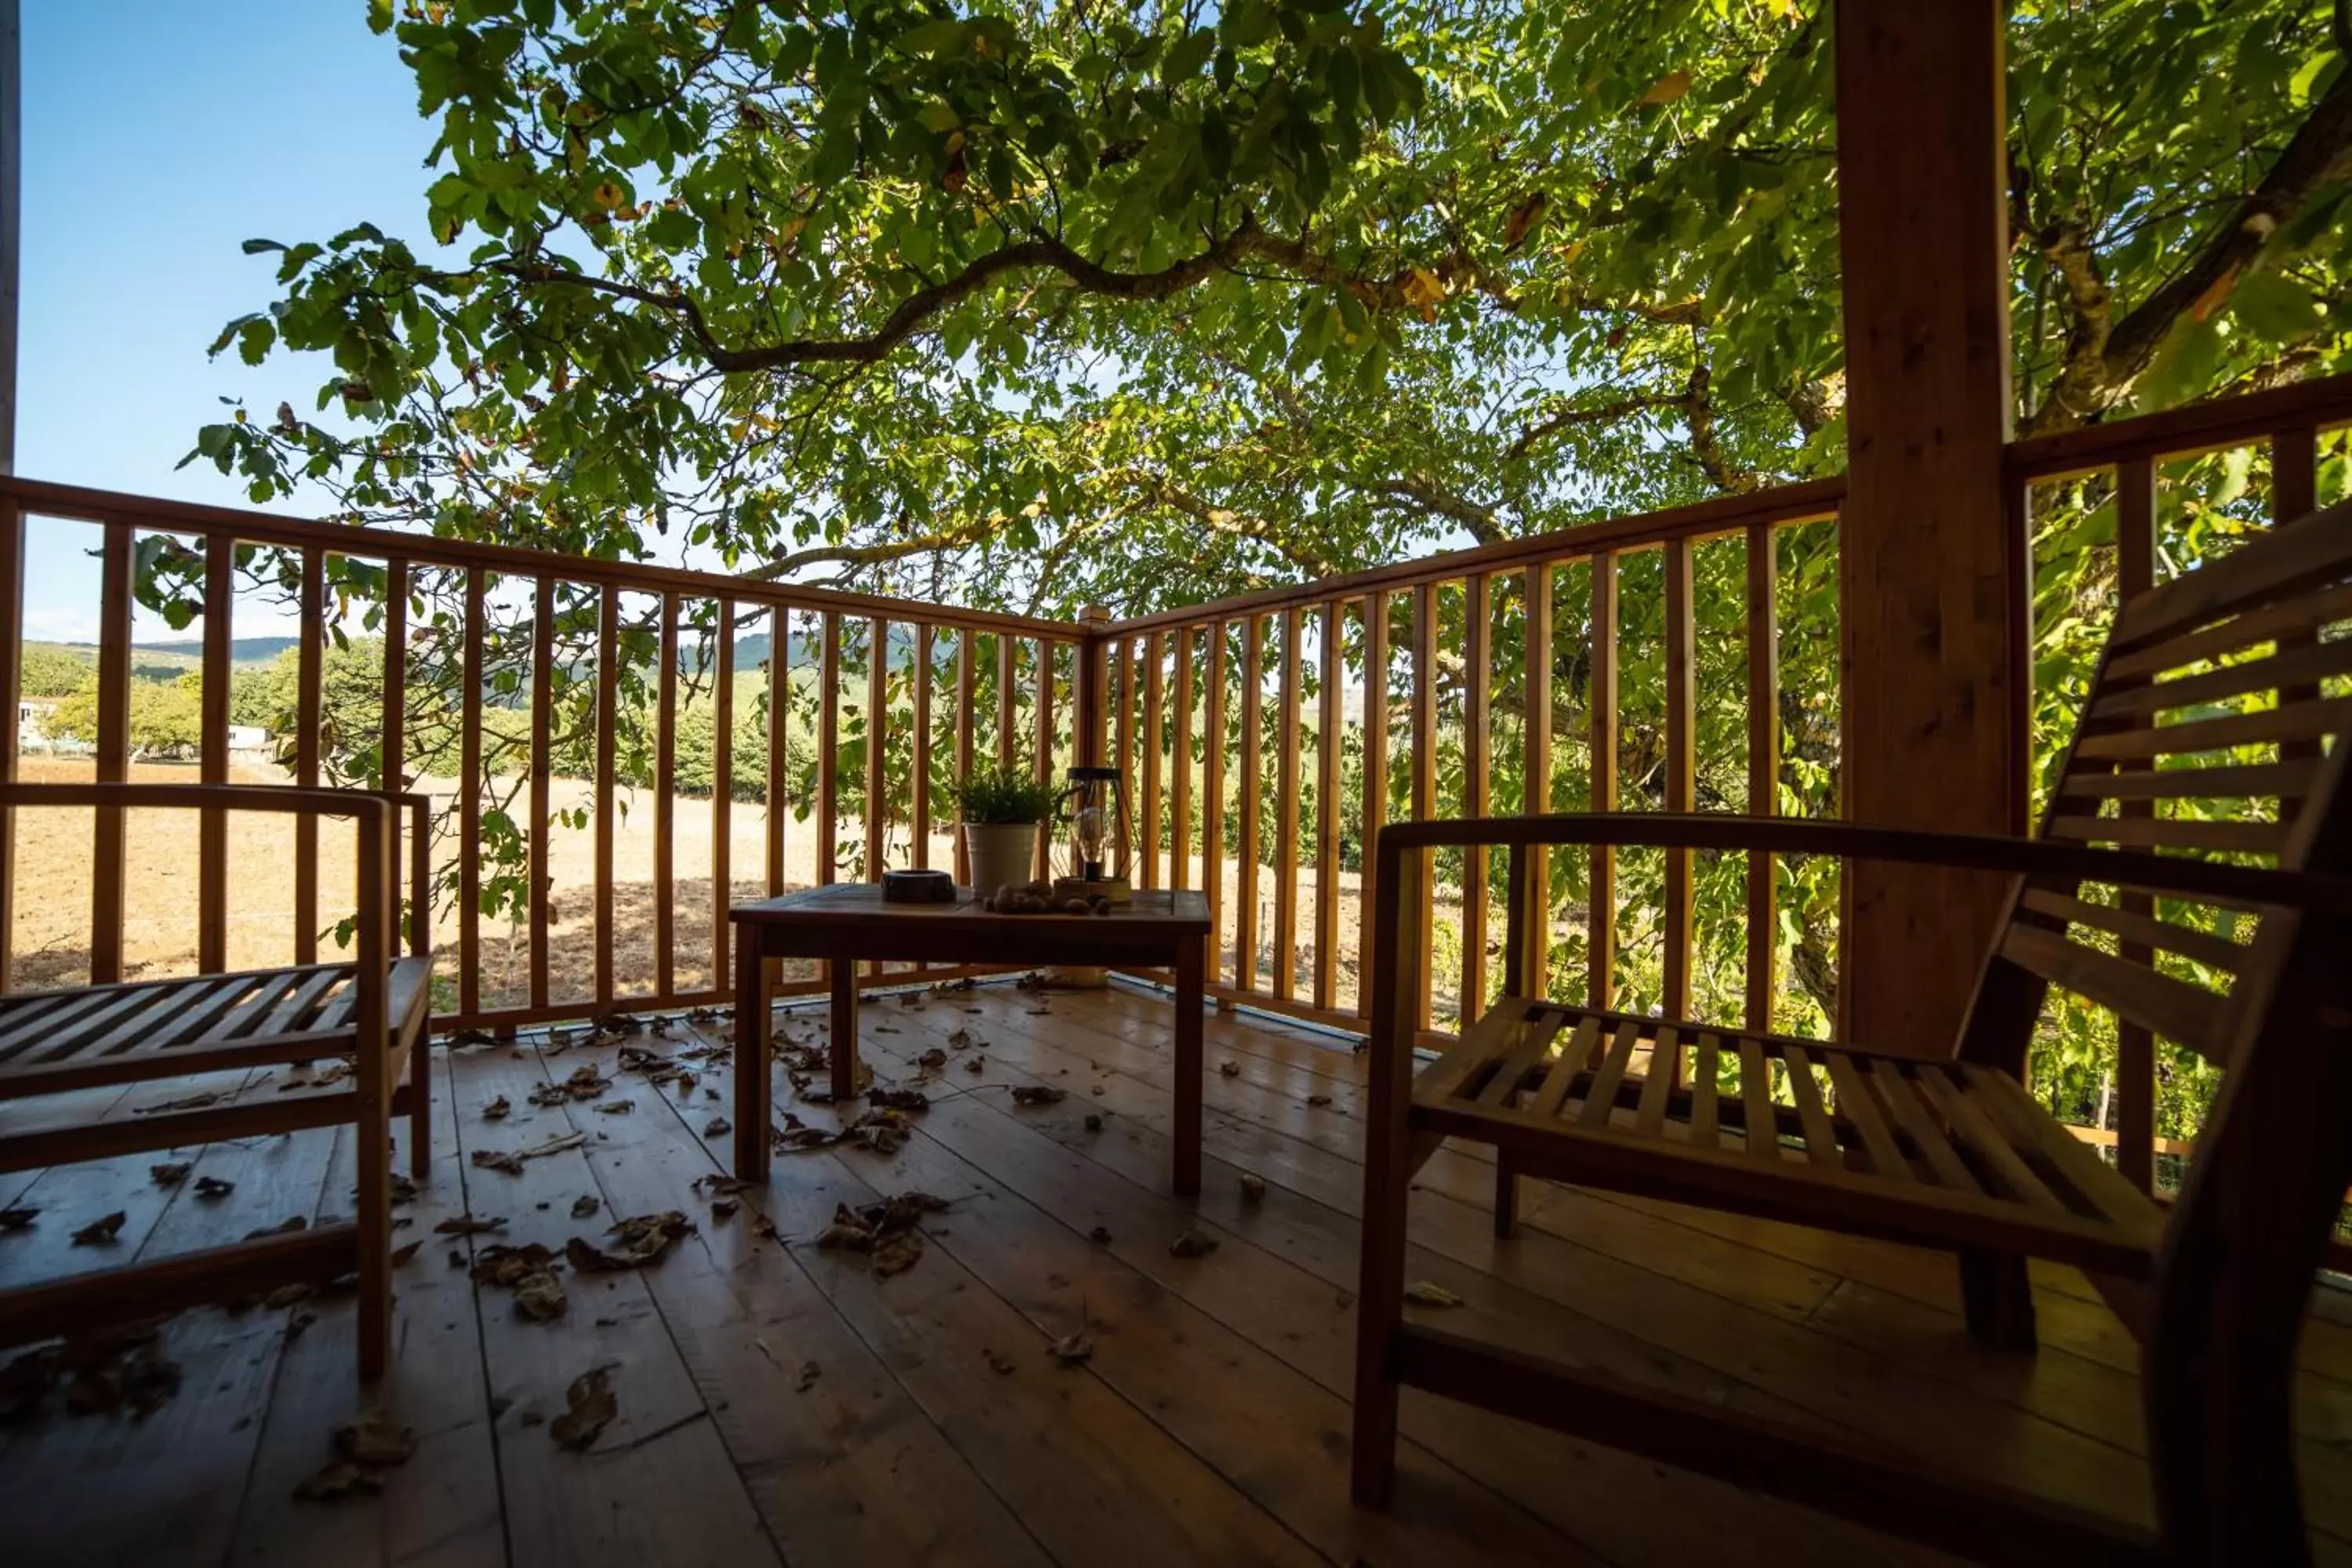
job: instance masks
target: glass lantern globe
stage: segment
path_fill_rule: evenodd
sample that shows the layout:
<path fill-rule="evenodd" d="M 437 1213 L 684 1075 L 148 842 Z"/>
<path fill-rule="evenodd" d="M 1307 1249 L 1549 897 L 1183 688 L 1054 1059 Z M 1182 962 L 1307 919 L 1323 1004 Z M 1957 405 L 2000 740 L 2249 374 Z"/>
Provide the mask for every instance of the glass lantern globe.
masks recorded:
<path fill-rule="evenodd" d="M 1065 855 L 1066 874 L 1057 890 L 1087 897 L 1125 898 L 1129 890 L 1129 854 L 1132 837 L 1129 810 L 1119 769 L 1101 766 L 1074 766 L 1068 771 L 1064 810 L 1068 831 Z"/>

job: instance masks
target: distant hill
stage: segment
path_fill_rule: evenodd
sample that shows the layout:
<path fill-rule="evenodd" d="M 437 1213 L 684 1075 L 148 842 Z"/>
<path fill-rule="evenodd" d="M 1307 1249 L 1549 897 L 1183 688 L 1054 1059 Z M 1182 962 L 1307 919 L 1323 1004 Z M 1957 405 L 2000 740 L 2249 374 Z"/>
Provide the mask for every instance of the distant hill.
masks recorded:
<path fill-rule="evenodd" d="M 134 671 L 142 674 L 195 669 L 201 666 L 204 645 L 199 638 L 133 644 L 132 658 Z M 247 667 L 269 664 L 286 648 L 296 646 L 298 638 L 288 637 L 233 638 L 230 647 L 232 667 Z M 24 646 L 26 649 L 47 648 L 96 666 L 99 651 L 97 644 L 85 642 L 43 642 L 28 640 Z"/>

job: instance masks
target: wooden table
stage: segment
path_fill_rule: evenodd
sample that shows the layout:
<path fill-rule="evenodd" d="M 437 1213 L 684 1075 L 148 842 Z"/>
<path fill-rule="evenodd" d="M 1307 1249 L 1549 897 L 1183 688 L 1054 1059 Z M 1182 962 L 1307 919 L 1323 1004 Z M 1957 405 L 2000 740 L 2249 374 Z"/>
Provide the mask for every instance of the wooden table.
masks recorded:
<path fill-rule="evenodd" d="M 1203 896 L 1198 891 L 1137 891 L 1131 903 L 1105 915 L 1007 915 L 990 912 L 962 895 L 955 905 L 886 904 L 877 883 L 826 885 L 731 909 L 736 957 L 736 1173 L 742 1180 L 764 1180 L 769 1171 L 771 1019 L 761 984 L 763 960 L 791 958 L 828 961 L 830 978 L 830 1067 L 834 1103 L 845 1108 L 855 1093 L 859 961 L 1168 967 L 1175 977 L 1175 1191 L 1187 1195 L 1199 1193 L 1202 1135 L 1203 963 L 1211 929 Z"/>

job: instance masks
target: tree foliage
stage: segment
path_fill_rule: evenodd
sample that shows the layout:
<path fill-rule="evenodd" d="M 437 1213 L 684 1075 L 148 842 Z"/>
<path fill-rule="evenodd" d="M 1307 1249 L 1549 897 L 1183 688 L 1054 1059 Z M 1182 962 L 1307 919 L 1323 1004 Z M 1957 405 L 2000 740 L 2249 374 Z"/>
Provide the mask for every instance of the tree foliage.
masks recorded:
<path fill-rule="evenodd" d="M 440 0 L 369 3 L 441 132 L 415 213 L 369 213 L 337 236 L 247 243 L 276 268 L 274 301 L 227 324 L 215 352 L 320 351 L 335 367 L 314 395 L 203 429 L 194 451 L 268 500 L 322 488 L 342 516 L 603 557 L 688 550 L 732 570 L 1065 615 L 1091 601 L 1135 612 L 1835 471 L 1844 457 L 1832 12 L 1826 0 L 1669 0 L 1639 8 L 1549 0 L 1289 0 L 1069 5 L 1030 0 Z M 2352 332 L 2342 231 L 2352 170 L 2352 29 L 2343 0 L 2011 0 L 2007 142 L 2015 418 L 2030 432 L 2346 368 Z M 1783 539 L 1784 810 L 1830 812 L 1837 800 L 1833 539 L 1820 531 Z M 2039 737 L 2062 734 L 2112 574 L 2112 515 L 2094 483 L 2042 498 Z M 1702 638 L 1701 802 L 1745 805 L 1732 649 Z M 1791 968 L 1825 1005 L 1834 879 L 1819 867 L 1790 871 Z M 1626 660 L 1626 794 L 1640 797 L 1664 749 L 1638 656 Z M 1575 735 L 1584 692 L 1570 615 L 1553 650 L 1557 731 Z M 1702 551 L 1698 603 L 1739 616 L 1736 556 Z M 575 735 L 589 695 L 572 660 L 558 664 L 560 731 Z M 1580 764 L 1564 756 L 1554 777 L 1500 792 L 1579 803 Z M 188 570 L 164 552 L 144 581 L 152 602 L 184 601 Z M 1499 661 L 1524 655 L 1507 595 L 1492 627 Z M 425 586 L 411 622 L 448 631 L 450 601 Z M 1628 582 L 1628 637 L 1655 597 Z"/>

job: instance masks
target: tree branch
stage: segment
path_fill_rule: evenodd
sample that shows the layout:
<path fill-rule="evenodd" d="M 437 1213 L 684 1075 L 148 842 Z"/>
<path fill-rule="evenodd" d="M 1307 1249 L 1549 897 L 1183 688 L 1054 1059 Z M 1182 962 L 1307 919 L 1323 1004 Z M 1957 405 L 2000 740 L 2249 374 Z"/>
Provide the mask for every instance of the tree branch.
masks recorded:
<path fill-rule="evenodd" d="M 2352 173 L 2352 69 L 2347 69 L 2318 101 L 2254 189 L 2237 203 L 2187 266 L 2104 332 L 2102 320 L 2080 321 L 2070 330 L 2068 356 L 2048 399 L 2028 425 L 2027 435 L 2075 427 L 2102 414 L 2124 397 L 2179 320 L 2212 297 L 2225 297 L 2238 272 L 2252 259 L 2280 226 L 2292 219 L 2318 191 Z M 2060 233 L 2064 253 L 2052 260 L 2064 273 L 2071 300 L 2090 300 L 2105 311 L 2105 286 L 2093 268 L 2083 279 L 2066 270 L 2077 246 L 2086 258 L 2088 246 Z"/>

